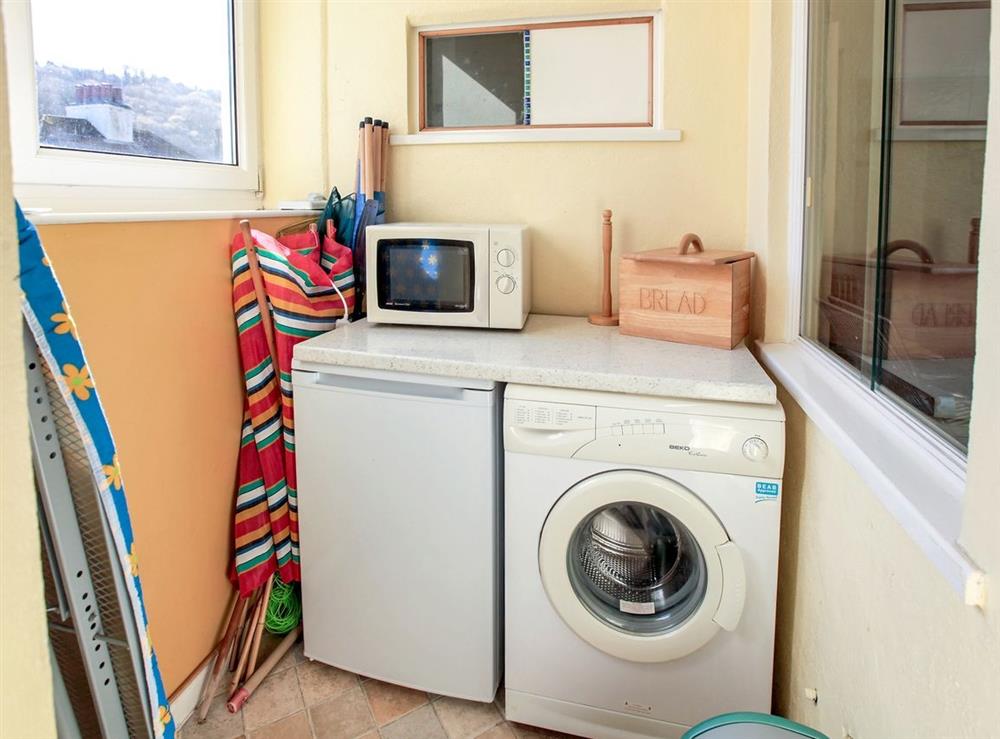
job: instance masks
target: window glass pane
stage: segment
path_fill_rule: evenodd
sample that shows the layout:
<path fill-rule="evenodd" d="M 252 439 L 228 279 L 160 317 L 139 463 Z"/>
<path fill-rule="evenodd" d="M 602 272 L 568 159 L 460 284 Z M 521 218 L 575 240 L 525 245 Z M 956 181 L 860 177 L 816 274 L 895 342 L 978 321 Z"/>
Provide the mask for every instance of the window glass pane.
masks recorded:
<path fill-rule="evenodd" d="M 975 347 L 978 226 L 981 213 L 989 62 L 989 2 L 935 3 L 899 1 L 894 17 L 895 56 L 891 105 L 894 123 L 890 145 L 885 207 L 886 237 L 880 297 L 879 341 L 876 352 L 875 381 L 963 448 L 967 445 Z"/>
<path fill-rule="evenodd" d="M 525 73 L 524 32 L 519 31 L 510 33 L 490 33 L 462 36 L 427 37 L 425 50 L 426 82 L 425 114 L 427 127 L 511 126 L 525 124 Z"/>
<path fill-rule="evenodd" d="M 804 290 L 802 312 L 802 334 L 827 347 L 866 375 L 871 353 L 875 288 L 880 159 L 879 134 L 882 108 L 883 2 L 862 3 L 851 0 L 826 0 L 810 4 L 807 147 L 808 205 L 805 216 Z"/>
<path fill-rule="evenodd" d="M 37 87 L 40 146 L 45 147 L 229 164 L 237 164 L 235 148 L 231 4 L 228 0 L 179 0 L 166 4 L 149 0 L 90 0 L 84 3 L 61 0 L 32 0 L 31 9 Z"/>
<path fill-rule="evenodd" d="M 988 82 L 989 3 L 985 1 L 900 0 L 889 4 L 826 0 L 810 4 L 807 146 L 808 195 L 805 219 L 802 335 L 829 349 L 859 371 L 875 389 L 893 399 L 963 451 L 967 444 L 975 345 L 975 310 Z"/>

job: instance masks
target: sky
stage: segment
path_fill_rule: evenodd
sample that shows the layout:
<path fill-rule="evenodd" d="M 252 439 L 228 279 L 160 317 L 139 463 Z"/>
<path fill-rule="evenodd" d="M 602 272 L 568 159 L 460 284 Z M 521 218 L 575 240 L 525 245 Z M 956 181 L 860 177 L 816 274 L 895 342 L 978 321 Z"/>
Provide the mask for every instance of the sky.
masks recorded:
<path fill-rule="evenodd" d="M 31 0 L 31 7 L 35 60 L 42 65 L 48 62 L 80 68 L 104 69 L 108 73 L 121 74 L 126 66 L 131 70 L 141 70 L 192 86 L 221 91 L 229 86 L 229 0 L 172 0 L 168 4 L 158 0 Z"/>

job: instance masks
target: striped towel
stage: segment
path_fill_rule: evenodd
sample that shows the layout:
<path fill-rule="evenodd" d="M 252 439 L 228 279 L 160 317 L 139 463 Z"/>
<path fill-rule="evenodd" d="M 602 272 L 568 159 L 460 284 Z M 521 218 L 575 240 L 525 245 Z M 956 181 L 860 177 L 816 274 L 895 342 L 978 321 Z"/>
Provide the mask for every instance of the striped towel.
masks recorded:
<path fill-rule="evenodd" d="M 276 568 L 285 583 L 299 580 L 299 560 L 291 365 L 293 348 L 298 342 L 333 329 L 337 320 L 345 315 L 345 307 L 333 287 L 334 283 L 343 293 L 348 316 L 354 305 L 354 276 L 351 249 L 325 236 L 319 246 L 310 232 L 283 236 L 280 241 L 254 229 L 253 235 L 273 320 L 281 386 L 277 385 L 241 233 L 236 233 L 231 246 L 234 307 L 246 393 L 238 469 L 238 485 L 234 528 L 235 572 L 241 593 L 246 595 L 265 581 Z"/>

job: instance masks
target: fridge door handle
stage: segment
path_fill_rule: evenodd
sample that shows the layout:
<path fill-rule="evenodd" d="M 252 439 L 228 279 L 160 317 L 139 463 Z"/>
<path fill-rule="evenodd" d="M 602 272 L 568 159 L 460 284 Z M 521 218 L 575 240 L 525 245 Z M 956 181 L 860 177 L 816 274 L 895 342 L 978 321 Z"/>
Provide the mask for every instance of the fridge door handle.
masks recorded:
<path fill-rule="evenodd" d="M 477 405 L 487 405 L 492 403 L 494 390 L 472 389 L 448 385 L 427 384 L 416 382 L 318 372 L 295 372 L 293 376 L 293 385 L 297 387 L 310 387 L 323 390 L 337 390 L 441 401 L 461 402 Z"/>

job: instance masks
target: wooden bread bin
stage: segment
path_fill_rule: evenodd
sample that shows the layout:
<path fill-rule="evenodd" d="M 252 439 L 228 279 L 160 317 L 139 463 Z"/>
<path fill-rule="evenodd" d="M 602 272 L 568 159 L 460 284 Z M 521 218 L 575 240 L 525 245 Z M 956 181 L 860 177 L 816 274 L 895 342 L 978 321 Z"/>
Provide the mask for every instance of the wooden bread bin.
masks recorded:
<path fill-rule="evenodd" d="M 619 261 L 619 304 L 620 330 L 623 334 L 730 349 L 736 346 L 749 332 L 751 261 L 755 254 L 750 251 L 706 250 L 697 234 L 689 233 L 682 237 L 678 247 L 625 254 Z"/>

